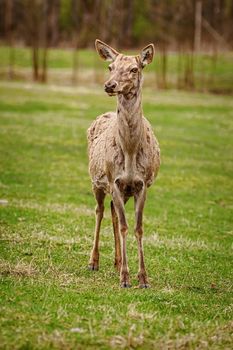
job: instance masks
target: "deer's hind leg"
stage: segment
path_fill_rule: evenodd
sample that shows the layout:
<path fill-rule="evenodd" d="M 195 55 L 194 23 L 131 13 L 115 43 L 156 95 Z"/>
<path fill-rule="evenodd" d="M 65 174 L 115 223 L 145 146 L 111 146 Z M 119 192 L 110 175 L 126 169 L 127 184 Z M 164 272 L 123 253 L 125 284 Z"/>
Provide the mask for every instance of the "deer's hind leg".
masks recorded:
<path fill-rule="evenodd" d="M 103 218 L 104 209 L 104 205 L 105 193 L 102 189 L 94 188 L 93 190 L 97 202 L 96 211 L 96 221 L 94 239 L 93 246 L 90 257 L 89 265 L 89 269 L 92 270 L 98 270 L 99 268 L 99 236 L 102 218 Z"/>

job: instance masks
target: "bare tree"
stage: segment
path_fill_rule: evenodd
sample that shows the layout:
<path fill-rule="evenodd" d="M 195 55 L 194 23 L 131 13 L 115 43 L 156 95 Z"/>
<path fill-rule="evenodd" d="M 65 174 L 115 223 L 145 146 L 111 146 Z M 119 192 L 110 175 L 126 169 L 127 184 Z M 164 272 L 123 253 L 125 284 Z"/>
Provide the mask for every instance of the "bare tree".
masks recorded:
<path fill-rule="evenodd" d="M 196 2 L 195 11 L 195 23 L 194 40 L 194 48 L 195 52 L 199 52 L 200 51 L 201 41 L 201 35 L 202 17 L 202 0 L 201 2 L 200 0 Z"/>
<path fill-rule="evenodd" d="M 72 79 L 72 83 L 75 84 L 77 83 L 78 67 L 78 55 L 79 37 L 80 23 L 79 19 L 80 5 L 80 0 L 72 0 L 71 6 L 72 12 L 71 14 L 72 18 L 72 22 L 73 42 L 73 60 Z"/>
<path fill-rule="evenodd" d="M 14 65 L 15 57 L 13 43 L 13 0 L 6 0 L 5 5 L 5 32 L 7 44 L 9 47 L 9 57 L 8 74 L 8 78 L 11 79 L 13 78 L 14 74 Z"/>
<path fill-rule="evenodd" d="M 25 29 L 25 36 L 27 41 L 31 48 L 32 52 L 33 81 L 47 82 L 47 61 L 48 57 L 49 37 L 49 29 L 51 33 L 51 16 L 53 5 L 56 0 L 24 0 L 23 5 L 24 3 Z"/>
<path fill-rule="evenodd" d="M 32 54 L 32 60 L 33 80 L 38 82 L 39 78 L 39 25 L 41 16 L 40 11 L 40 0 L 25 0 L 22 4 L 24 7 L 24 22 L 25 24 L 24 29 L 24 33 L 26 40 L 26 42 L 30 45 Z"/>

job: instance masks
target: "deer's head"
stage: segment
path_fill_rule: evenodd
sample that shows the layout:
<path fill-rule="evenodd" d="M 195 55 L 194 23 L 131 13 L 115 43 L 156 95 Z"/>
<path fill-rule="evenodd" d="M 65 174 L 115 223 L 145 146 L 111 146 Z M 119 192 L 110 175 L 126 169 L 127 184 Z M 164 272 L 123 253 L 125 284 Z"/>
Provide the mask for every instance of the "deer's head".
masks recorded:
<path fill-rule="evenodd" d="M 108 45 L 101 41 L 97 39 L 95 43 L 97 51 L 102 59 L 110 62 L 109 68 L 110 72 L 110 77 L 105 83 L 104 87 L 106 92 L 111 96 L 119 94 L 123 94 L 126 98 L 130 98 L 134 96 L 140 88 L 141 83 L 142 79 L 142 69 L 148 64 L 152 62 L 154 54 L 154 45 L 150 44 L 143 49 L 139 55 L 135 56 L 127 56 L 119 53 L 114 49 Z"/>

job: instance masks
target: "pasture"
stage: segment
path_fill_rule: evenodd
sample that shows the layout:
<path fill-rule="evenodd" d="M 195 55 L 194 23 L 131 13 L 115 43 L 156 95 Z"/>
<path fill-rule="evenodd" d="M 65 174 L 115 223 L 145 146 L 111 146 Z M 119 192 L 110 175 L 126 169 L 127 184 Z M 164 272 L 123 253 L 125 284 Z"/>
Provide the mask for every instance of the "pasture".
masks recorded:
<path fill-rule="evenodd" d="M 0 349 L 231 349 L 233 340 L 232 265 L 232 219 L 233 157 L 232 153 L 233 103 L 231 97 L 197 93 L 144 89 L 144 113 L 151 122 L 161 147 L 162 163 L 157 181 L 149 190 L 146 204 L 144 225 L 145 231 L 144 246 L 147 269 L 151 288 L 143 290 L 137 288 L 137 246 L 133 231 L 134 218 L 132 200 L 127 205 L 127 215 L 130 228 L 127 243 L 132 288 L 126 290 L 119 288 L 119 278 L 114 269 L 114 246 L 109 204 L 110 198 L 106 199 L 106 209 L 101 231 L 100 256 L 100 271 L 91 273 L 87 268 L 94 230 L 94 202 L 88 171 L 86 131 L 93 119 L 102 112 L 115 109 L 116 100 L 105 95 L 101 87 L 79 88 L 35 85 L 25 82 L 0 82 L 0 270 L 1 276 Z"/>

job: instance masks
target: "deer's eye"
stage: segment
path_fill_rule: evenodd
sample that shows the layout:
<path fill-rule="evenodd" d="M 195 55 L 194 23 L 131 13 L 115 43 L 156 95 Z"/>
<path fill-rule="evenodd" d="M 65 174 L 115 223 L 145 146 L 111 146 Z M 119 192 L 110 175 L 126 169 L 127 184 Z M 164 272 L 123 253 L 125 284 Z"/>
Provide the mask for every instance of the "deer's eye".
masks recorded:
<path fill-rule="evenodd" d="M 138 68 L 134 67 L 136 68 L 132 68 L 131 71 L 133 73 L 137 73 L 138 72 Z"/>
<path fill-rule="evenodd" d="M 109 71 L 111 72 L 112 71 L 112 67 L 110 66 L 108 66 Z"/>

